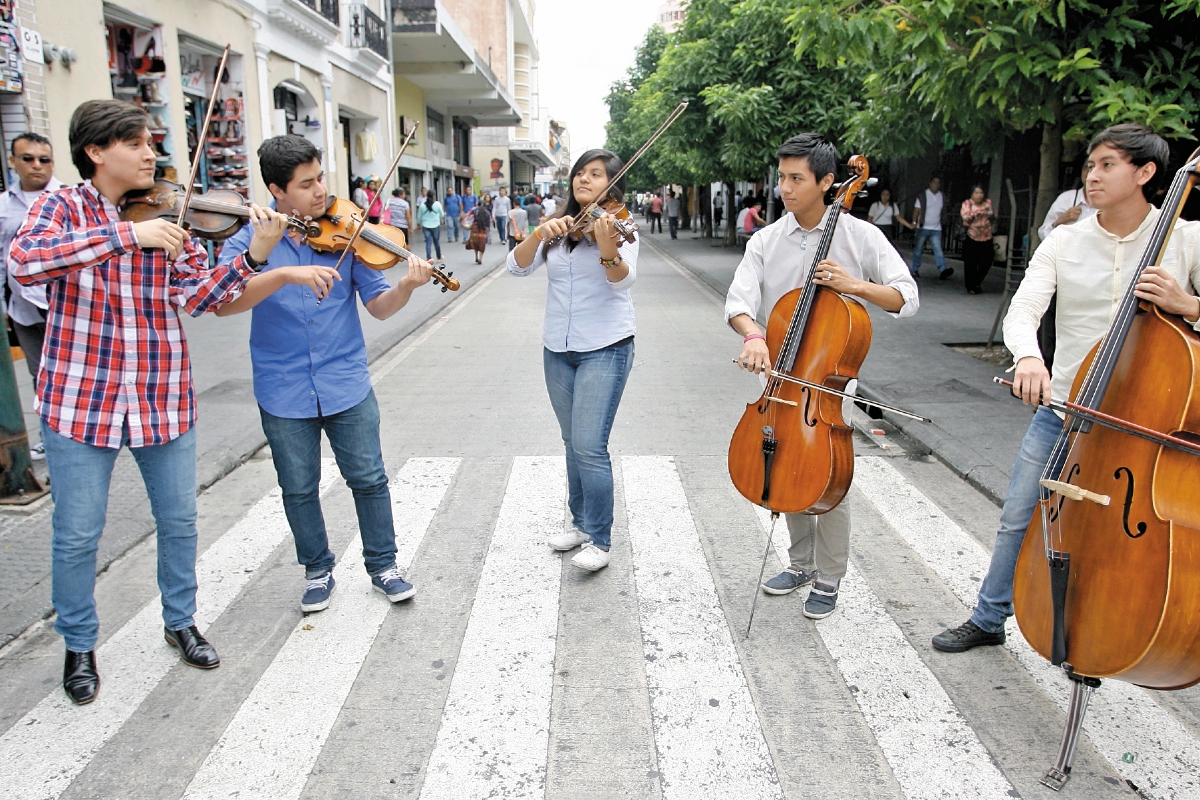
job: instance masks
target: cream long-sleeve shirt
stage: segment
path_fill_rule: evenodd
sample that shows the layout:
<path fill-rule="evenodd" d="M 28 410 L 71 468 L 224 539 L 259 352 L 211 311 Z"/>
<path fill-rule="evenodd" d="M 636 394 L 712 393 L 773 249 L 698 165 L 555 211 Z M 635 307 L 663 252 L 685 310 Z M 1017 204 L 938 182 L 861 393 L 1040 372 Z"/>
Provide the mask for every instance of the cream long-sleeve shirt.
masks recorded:
<path fill-rule="evenodd" d="M 784 294 L 799 287 L 806 277 L 824 230 L 824 219 L 812 230 L 805 230 L 790 212 L 755 234 L 748 242 L 745 254 L 736 271 L 727 295 L 725 315 L 727 321 L 740 314 L 746 314 L 764 324 L 772 308 Z M 905 304 L 892 316 L 905 317 L 915 314 L 919 305 L 917 285 L 900 255 L 876 226 L 844 213 L 835 231 L 828 258 L 846 269 L 851 276 L 894 288 L 900 292 Z"/>
<path fill-rule="evenodd" d="M 1004 341 L 1016 361 L 1029 356 L 1042 358 L 1037 336 L 1040 321 L 1056 292 L 1056 344 L 1052 374 L 1051 398 L 1060 401 L 1067 400 L 1078 369 L 1089 351 L 1103 337 L 1134 273 L 1161 211 L 1152 206 L 1148 215 L 1135 232 L 1120 238 L 1101 227 L 1098 215 L 1055 228 L 1034 254 L 1004 320 Z M 1200 222 L 1178 221 L 1160 265 L 1188 292 L 1195 295 L 1200 284 Z M 1200 331 L 1200 320 L 1194 326 Z"/>

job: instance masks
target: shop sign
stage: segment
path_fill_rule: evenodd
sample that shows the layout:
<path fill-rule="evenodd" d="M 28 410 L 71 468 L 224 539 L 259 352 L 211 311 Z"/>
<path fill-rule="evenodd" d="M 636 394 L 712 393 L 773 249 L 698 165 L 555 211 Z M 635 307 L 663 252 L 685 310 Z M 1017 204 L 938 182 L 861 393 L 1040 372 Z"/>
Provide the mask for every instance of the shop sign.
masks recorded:
<path fill-rule="evenodd" d="M 471 167 L 466 165 L 456 164 L 454 172 L 456 177 L 470 179 L 474 177 L 475 173 L 474 169 Z"/>
<path fill-rule="evenodd" d="M 44 63 L 44 58 L 42 40 L 39 32 L 25 27 L 20 29 L 21 40 L 20 47 L 26 61 L 42 64 Z"/>

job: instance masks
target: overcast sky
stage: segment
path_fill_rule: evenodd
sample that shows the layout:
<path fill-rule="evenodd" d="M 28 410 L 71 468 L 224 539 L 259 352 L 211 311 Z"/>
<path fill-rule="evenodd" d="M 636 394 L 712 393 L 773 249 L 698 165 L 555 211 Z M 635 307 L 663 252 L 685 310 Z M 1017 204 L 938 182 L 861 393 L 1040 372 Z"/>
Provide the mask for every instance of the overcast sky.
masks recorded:
<path fill-rule="evenodd" d="M 539 49 L 539 73 L 540 105 L 551 118 L 565 122 L 570 134 L 572 158 L 590 148 L 603 146 L 608 110 L 603 100 L 613 82 L 624 76 L 632 63 L 635 50 L 656 17 L 661 0 L 608 0 L 602 3 L 581 3 L 576 0 L 538 0 L 535 13 L 535 26 Z"/>

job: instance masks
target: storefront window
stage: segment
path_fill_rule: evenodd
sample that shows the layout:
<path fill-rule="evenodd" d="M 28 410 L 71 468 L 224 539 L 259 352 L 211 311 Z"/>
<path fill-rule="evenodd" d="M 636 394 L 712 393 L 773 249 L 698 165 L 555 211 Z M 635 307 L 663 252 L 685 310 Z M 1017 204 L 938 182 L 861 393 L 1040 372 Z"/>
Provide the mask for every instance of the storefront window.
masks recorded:
<path fill-rule="evenodd" d="M 178 182 L 176 167 L 176 145 L 170 129 L 171 117 L 166 79 L 165 49 L 161 26 L 148 27 L 111 21 L 106 24 L 110 76 L 114 97 L 141 107 L 151 116 L 152 145 L 156 153 L 156 177 Z"/>
<path fill-rule="evenodd" d="M 181 80 L 184 93 L 189 156 L 188 163 L 195 157 L 197 147 L 203 138 L 203 149 L 198 180 L 199 186 L 204 192 L 213 189 L 233 189 L 249 200 L 250 183 L 247 148 L 245 142 L 245 108 L 243 88 L 243 58 L 231 54 L 224 75 L 216 75 L 220 60 L 211 48 L 197 43 L 192 45 L 181 40 Z M 201 137 L 199 127 L 203 124 L 215 79 L 220 84 L 209 130 Z"/>

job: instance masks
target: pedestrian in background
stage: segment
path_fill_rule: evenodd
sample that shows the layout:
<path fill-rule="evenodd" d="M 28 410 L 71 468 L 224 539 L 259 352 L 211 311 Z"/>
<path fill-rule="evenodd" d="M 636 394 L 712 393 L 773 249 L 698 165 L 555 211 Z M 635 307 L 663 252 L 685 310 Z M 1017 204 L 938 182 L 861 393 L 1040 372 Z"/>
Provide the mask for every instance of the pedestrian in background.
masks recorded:
<path fill-rule="evenodd" d="M 713 208 L 714 230 L 719 230 L 722 223 L 724 212 L 724 201 L 723 192 L 718 192 L 713 197 L 712 204 Z"/>
<path fill-rule="evenodd" d="M 509 225 L 508 238 L 508 249 L 511 251 L 528 236 L 529 232 L 528 219 L 528 215 L 525 209 L 521 205 L 516 205 L 511 209 L 508 225 Z"/>
<path fill-rule="evenodd" d="M 0 198 L 0 275 L 6 276 L 0 282 L 8 293 L 7 311 L 31 377 L 35 395 L 37 391 L 37 379 L 45 336 L 47 301 L 45 286 L 24 286 L 6 269 L 9 246 L 33 205 L 44 192 L 58 190 L 63 185 L 53 176 L 54 160 L 50 140 L 39 134 L 28 132 L 17 136 L 11 143 L 12 166 L 17 179 Z M 30 446 L 32 460 L 42 460 L 46 457 L 43 442 Z"/>
<path fill-rule="evenodd" d="M 671 191 L 668 199 L 666 203 L 666 209 L 668 220 L 668 230 L 671 239 L 677 239 L 680 211 L 681 204 L 674 191 Z"/>
<path fill-rule="evenodd" d="M 117 208 L 128 193 L 153 188 L 155 158 L 150 115 L 136 106 L 112 99 L 86 101 L 74 111 L 69 127 L 70 152 L 82 183 L 39 197 L 10 246 L 9 267 L 20 284 L 47 286 L 49 306 L 36 409 L 41 421 L 54 505 L 52 519 L 52 601 L 57 614 L 55 628 L 67 644 L 62 686 L 72 703 L 92 703 L 100 688 L 95 653 L 100 627 L 94 594 L 97 550 L 104 531 L 112 472 L 121 448 L 128 446 L 144 480 L 156 525 L 158 582 L 166 640 L 190 666 L 211 670 L 221 664 L 217 653 L 196 627 L 197 549 L 195 394 L 181 312 L 198 317 L 236 299 L 258 268 L 247 252 L 234 254 L 229 264 L 210 268 L 207 249 L 182 228 L 162 217 L 137 223 L 121 220 Z M 288 222 L 280 213 L 250 206 L 255 251 L 264 238 L 283 237 Z M 136 641 L 128 646 L 149 649 L 150 642 Z"/>
<path fill-rule="evenodd" d="M 960 215 L 967 232 L 962 251 L 966 289 L 969 294 L 975 295 L 981 293 L 981 285 L 995 258 L 993 242 L 992 220 L 995 215 L 992 204 L 981 184 L 977 184 L 973 187 L 971 196 L 964 201 L 960 209 Z"/>
<path fill-rule="evenodd" d="M 554 216 L 558 206 L 558 202 L 552 191 L 542 200 L 543 213 L 545 217 L 549 218 Z"/>
<path fill-rule="evenodd" d="M 1077 188 L 1060 193 L 1049 209 L 1042 225 L 1038 230 L 1039 237 L 1042 242 L 1048 238 L 1053 229 L 1059 226 L 1071 224 L 1087 218 L 1096 213 L 1096 209 L 1090 206 L 1086 190 L 1087 168 L 1086 161 L 1081 171 L 1080 184 Z"/>
<path fill-rule="evenodd" d="M 456 193 L 453 187 L 448 189 L 444 206 L 444 216 L 447 221 L 448 231 L 448 243 L 457 241 L 459 237 L 459 219 L 462 212 L 462 200 Z M 439 259 L 441 256 L 439 243 Z"/>
<path fill-rule="evenodd" d="M 868 220 L 879 228 L 893 245 L 897 234 L 896 227 L 897 223 L 911 229 L 916 229 L 913 224 L 904 218 L 899 208 L 891 199 L 891 193 L 889 189 L 885 188 L 881 190 L 879 200 L 872 204 L 868 211 Z"/>
<path fill-rule="evenodd" d="M 479 198 L 474 194 L 472 185 L 468 183 L 462 196 L 462 212 L 464 215 L 474 210 L 479 202 Z"/>
<path fill-rule="evenodd" d="M 662 221 L 663 201 L 659 193 L 655 192 L 652 197 L 649 206 L 649 217 L 650 233 L 654 233 L 656 223 L 658 228 L 658 233 L 662 233 Z"/>
<path fill-rule="evenodd" d="M 425 201 L 418 205 L 417 224 L 421 227 L 425 245 L 427 260 L 432 259 L 432 252 L 436 247 L 437 259 L 442 261 L 442 250 L 440 244 L 440 231 L 446 215 L 441 204 L 436 199 L 434 192 L 431 188 L 427 191 Z"/>
<path fill-rule="evenodd" d="M 381 181 L 377 178 L 373 176 L 368 182 L 366 192 L 368 199 L 368 204 L 366 208 L 368 222 L 375 224 L 379 223 L 382 212 Z"/>
<path fill-rule="evenodd" d="M 499 237 L 499 242 L 504 245 L 507 241 L 508 229 L 508 220 L 512 210 L 512 204 L 505 187 L 499 189 L 498 196 L 493 200 L 492 208 L 496 227 Z"/>
<path fill-rule="evenodd" d="M 411 207 L 406 196 L 406 189 L 398 188 L 392 191 L 392 197 L 388 202 L 389 224 L 405 232 L 405 240 L 411 247 L 411 239 L 410 230 L 412 226 L 412 216 Z"/>
<path fill-rule="evenodd" d="M 482 263 L 482 256 L 489 241 L 492 222 L 489 204 L 486 199 L 483 203 L 476 205 L 472 212 L 473 218 L 469 236 L 468 248 L 474 251 L 476 264 Z"/>
<path fill-rule="evenodd" d="M 946 265 L 942 245 L 942 223 L 941 219 L 944 206 L 944 195 L 940 192 L 941 182 L 939 176 L 933 176 L 927 189 L 918 196 L 914 211 L 913 222 L 917 231 L 910 270 L 913 277 L 918 277 L 925 242 L 930 242 L 940 279 L 944 281 L 953 275 L 954 270 Z"/>
<path fill-rule="evenodd" d="M 369 200 L 365 186 L 365 181 L 360 177 L 353 179 L 352 185 L 351 200 L 361 210 L 366 211 L 369 204 Z"/>
<path fill-rule="evenodd" d="M 531 232 L 540 225 L 544 210 L 542 206 L 535 195 L 531 194 L 526 197 L 525 209 L 528 220 L 529 231 Z"/>
<path fill-rule="evenodd" d="M 223 245 L 219 263 L 230 262 L 245 251 L 263 268 L 249 280 L 242 295 L 218 311 L 220 317 L 252 310 L 250 341 L 254 391 L 263 430 L 269 443 L 298 563 L 304 567 L 305 582 L 299 611 L 310 614 L 328 608 L 336 584 L 333 574 L 336 560 L 330 545 L 320 499 L 322 433 L 332 449 L 340 474 L 352 492 L 365 567 L 372 587 L 394 604 L 414 596 L 416 589 L 402 576 L 396 561 L 397 548 L 390 489 L 380 441 L 380 415 L 368 368 L 367 349 L 358 310 L 359 302 L 374 319 L 387 320 L 408 303 L 413 292 L 431 281 L 430 265 L 410 255 L 406 274 L 392 287 L 380 272 L 345 254 L 315 251 L 304 238 L 285 236 L 286 220 L 281 220 L 280 235 L 262 249 L 250 237 L 258 225 L 246 225 Z M 278 207 L 300 217 L 317 217 L 324 213 L 327 196 L 320 153 L 308 139 L 293 134 L 267 138 L 257 150 L 261 176 Z"/>
<path fill-rule="evenodd" d="M 761 214 L 763 204 L 761 200 L 755 200 L 751 206 L 746 209 L 746 213 L 743 219 L 743 226 L 742 230 L 746 233 L 752 235 L 765 227 L 766 223 Z"/>
<path fill-rule="evenodd" d="M 639 243 L 626 243 L 616 231 L 612 214 L 604 213 L 594 224 L 595 241 L 567 239 L 568 217 L 576 217 L 583 206 L 607 194 L 621 201 L 624 189 L 623 180 L 614 186 L 609 183 L 623 164 L 610 150 L 587 150 L 571 168 L 571 189 L 561 213 L 539 225 L 528 239 L 507 255 L 507 270 L 515 276 L 526 277 L 544 265 L 549 285 L 543 327 L 543 365 L 547 389 L 565 447 L 572 529 L 549 538 L 549 546 L 564 552 L 583 545 L 570 564 L 593 572 L 609 565 L 614 499 L 614 485 L 608 440 L 633 361 L 635 325 L 633 302 L 629 290 L 635 279 Z"/>

